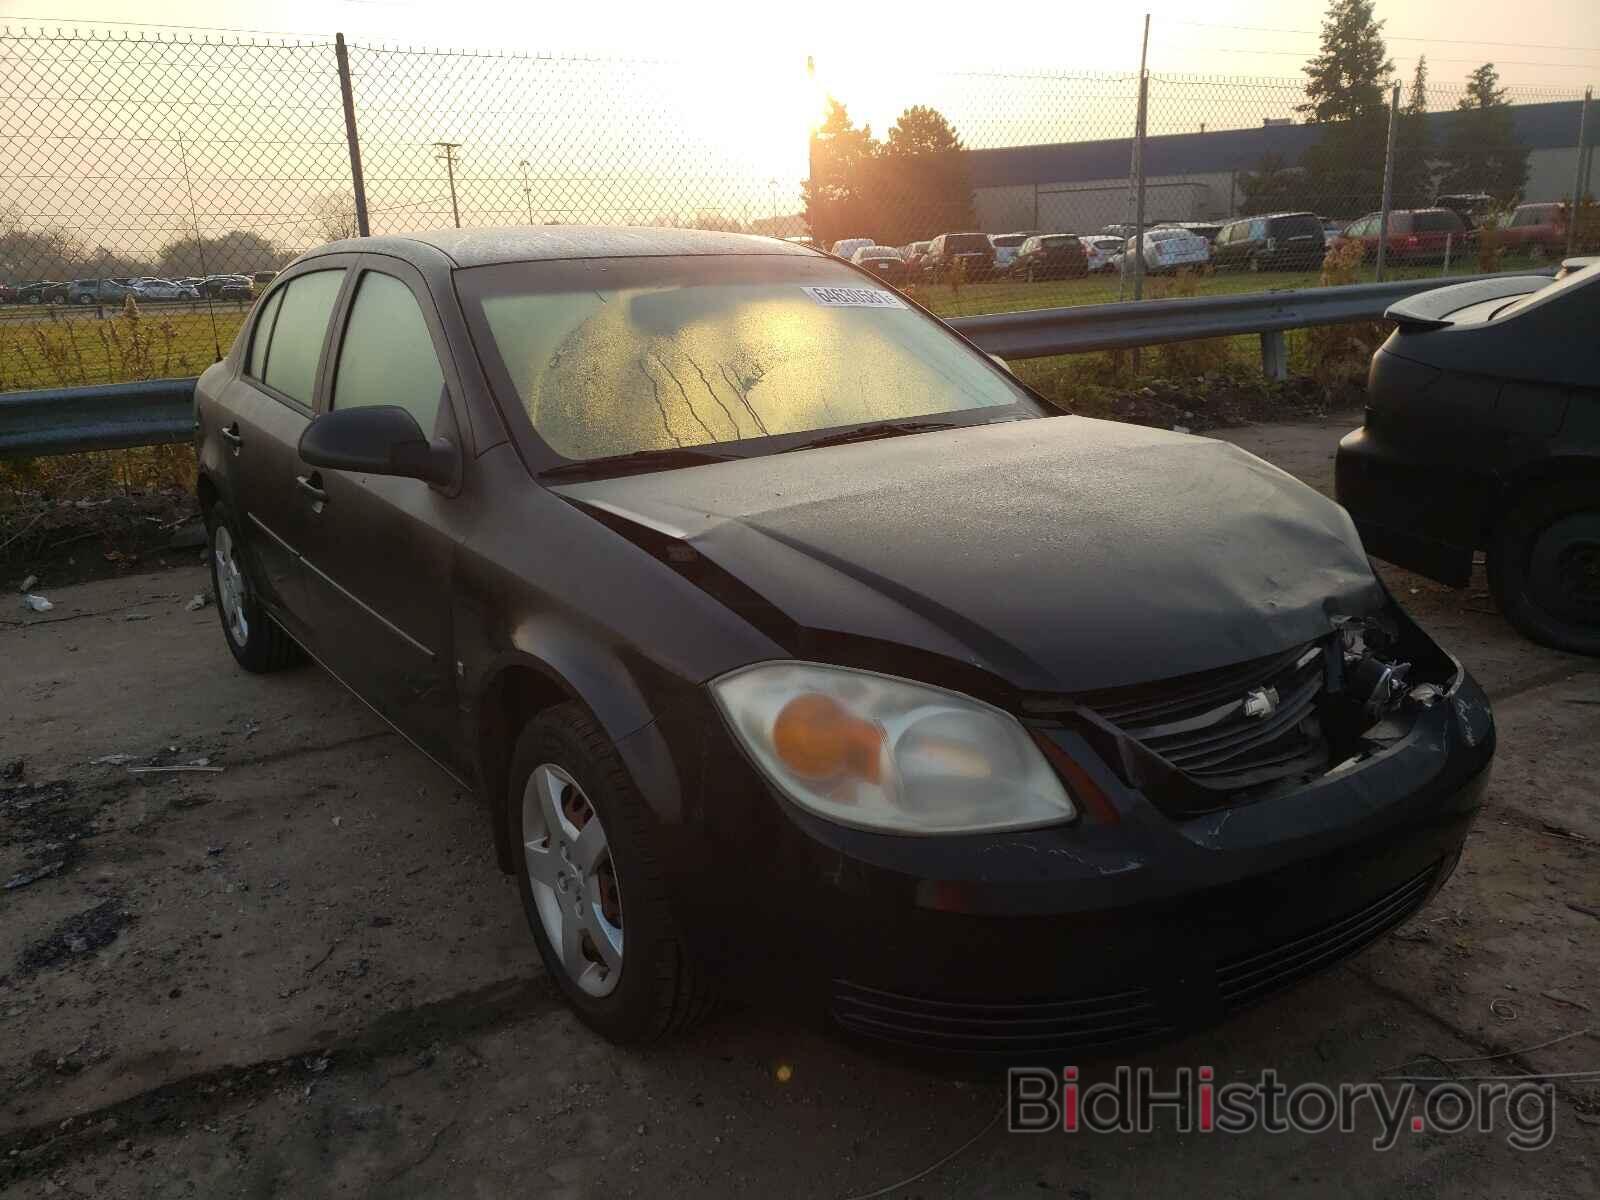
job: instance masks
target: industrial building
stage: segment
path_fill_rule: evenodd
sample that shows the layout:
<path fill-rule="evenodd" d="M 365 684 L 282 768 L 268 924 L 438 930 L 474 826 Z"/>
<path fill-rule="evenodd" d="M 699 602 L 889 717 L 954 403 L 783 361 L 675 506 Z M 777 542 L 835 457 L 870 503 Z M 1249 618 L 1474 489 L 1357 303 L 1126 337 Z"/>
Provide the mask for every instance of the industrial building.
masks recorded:
<path fill-rule="evenodd" d="M 1088 231 L 1133 219 L 1130 177 L 1132 138 L 967 151 L 976 210 L 982 230 L 993 233 L 1017 229 Z M 1273 154 L 1293 166 L 1324 131 L 1317 125 L 1268 122 L 1261 127 L 1147 137 L 1145 144 L 1147 221 L 1216 221 L 1237 215 L 1244 195 L 1238 181 Z M 1513 105 L 1510 110 L 1517 137 L 1530 150 L 1526 201 L 1555 201 L 1571 196 L 1577 162 L 1581 101 Z M 1446 144 L 1457 112 L 1428 114 L 1430 144 L 1436 149 Z M 1353 219 L 1362 213 L 1325 211 L 1324 216 Z M 1600 140 L 1592 113 L 1588 144 Z"/>

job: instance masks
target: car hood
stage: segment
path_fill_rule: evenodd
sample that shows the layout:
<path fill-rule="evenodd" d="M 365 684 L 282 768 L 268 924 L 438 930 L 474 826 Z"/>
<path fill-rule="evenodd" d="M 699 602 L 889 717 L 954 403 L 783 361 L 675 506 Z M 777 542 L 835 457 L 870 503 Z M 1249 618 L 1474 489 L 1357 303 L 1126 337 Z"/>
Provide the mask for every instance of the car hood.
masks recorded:
<path fill-rule="evenodd" d="M 557 487 L 553 490 L 625 531 L 630 525 L 687 544 L 801 630 L 900 644 L 984 670 L 1022 691 L 1075 692 L 1170 677 L 1263 656 L 1329 633 L 1332 615 L 1371 613 L 1386 603 L 1345 510 L 1274 467 L 1227 443 L 1130 425 L 1066 416 L 941 431 Z"/>

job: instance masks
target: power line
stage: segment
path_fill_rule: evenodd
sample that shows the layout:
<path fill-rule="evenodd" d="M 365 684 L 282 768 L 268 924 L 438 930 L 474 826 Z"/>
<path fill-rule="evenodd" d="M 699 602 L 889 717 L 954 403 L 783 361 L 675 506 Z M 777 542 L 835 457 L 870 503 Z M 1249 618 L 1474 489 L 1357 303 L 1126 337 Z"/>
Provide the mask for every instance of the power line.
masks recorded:
<path fill-rule="evenodd" d="M 156 22 L 142 22 L 113 19 L 80 20 L 76 21 L 53 17 L 6 15 L 2 22 L 20 24 L 30 22 L 56 29 L 85 27 L 94 28 L 107 25 L 123 27 L 210 33 L 228 33 L 258 35 L 277 37 L 304 37 L 328 40 L 329 34 L 303 31 L 267 30 L 222 26 L 201 26 Z"/>
<path fill-rule="evenodd" d="M 1474 45 L 1529 49 L 1571 50 L 1581 52 L 1600 53 L 1600 47 L 1581 47 L 1577 46 L 1444 38 L 1395 35 L 1384 33 L 1384 39 L 1394 41 L 1410 41 L 1443 44 Z M 1256 32 L 1295 34 L 1311 36 L 1321 36 L 1320 31 L 1263 27 L 1178 20 L 1163 23 L 1194 27 Z M 1467 61 L 1463 60 L 1443 60 L 1448 61 Z"/>
<path fill-rule="evenodd" d="M 1600 70 L 1600 64 L 1568 64 L 1519 60 L 1467 58 L 1445 58 L 1429 56 L 1428 62 L 1435 63 L 1478 64 L 1490 60 L 1497 66 L 1545 67 L 1549 68 L 1594 71 Z M 1315 57 L 1320 50 L 1297 50 L 1245 49 L 1222 47 L 1187 47 L 1210 53 L 1228 53 L 1250 55 L 1268 55 L 1307 58 Z"/>

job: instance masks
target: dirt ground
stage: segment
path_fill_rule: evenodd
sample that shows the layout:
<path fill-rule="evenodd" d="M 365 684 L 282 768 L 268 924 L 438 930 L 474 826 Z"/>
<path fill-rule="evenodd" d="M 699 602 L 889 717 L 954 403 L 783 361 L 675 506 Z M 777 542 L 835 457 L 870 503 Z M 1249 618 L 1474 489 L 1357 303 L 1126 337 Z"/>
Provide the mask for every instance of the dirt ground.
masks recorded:
<path fill-rule="evenodd" d="M 1600 1193 L 1600 1082 L 1559 1077 L 1553 1144 L 1522 1153 L 1496 1133 L 1407 1134 L 1387 1153 L 1371 1149 L 1372 1129 L 1350 1134 L 1009 1135 L 995 1122 L 1004 1093 L 998 1080 L 887 1061 L 831 1034 L 746 1007 L 725 1013 L 693 1037 L 642 1053 L 601 1043 L 567 1015 L 541 969 L 511 882 L 498 874 L 478 806 L 316 668 L 256 678 L 234 668 L 210 607 L 189 609 L 209 581 L 188 553 L 166 570 L 35 590 L 55 602 L 49 613 L 0 608 L 0 1137 L 0 1196 L 134 1197 L 626 1195 L 898 1196 L 1405 1195 L 1590 1197 Z M 1162 1070 L 1211 1063 L 1220 1082 L 1274 1067 L 1287 1082 L 1369 1080 L 1420 1057 L 1431 1074 L 1563 1075 L 1600 1069 L 1600 786 L 1600 664 L 1526 644 L 1497 617 L 1481 582 L 1460 593 L 1387 570 L 1394 593 L 1480 677 L 1494 699 L 1501 741 L 1489 798 L 1458 873 L 1419 917 L 1351 962 L 1212 1029 L 1131 1059 Z M 1343 420 L 1248 427 L 1224 435 L 1326 491 Z M 1085 1066 L 1085 1081 L 1110 1073 L 1105 1062 Z"/>

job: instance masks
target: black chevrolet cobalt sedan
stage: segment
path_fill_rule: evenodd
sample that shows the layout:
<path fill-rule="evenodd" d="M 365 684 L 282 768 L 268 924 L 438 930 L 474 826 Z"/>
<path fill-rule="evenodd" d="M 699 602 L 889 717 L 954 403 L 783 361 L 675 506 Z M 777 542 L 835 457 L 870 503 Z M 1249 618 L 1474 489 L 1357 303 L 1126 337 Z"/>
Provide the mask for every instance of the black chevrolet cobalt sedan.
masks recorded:
<path fill-rule="evenodd" d="M 855 1034 L 963 1054 L 1021 1056 L 1137 1042 L 1211 1021 L 1354 952 L 1422 906 L 1453 869 L 1485 786 L 1495 735 L 1484 693 L 1395 604 L 1375 578 L 1344 511 L 1260 460 L 1216 441 L 1060 414 L 946 325 L 848 263 L 782 242 L 724 234 L 564 227 L 345 240 L 300 257 L 264 290 L 229 354 L 197 386 L 200 485 L 224 636 L 240 665 L 261 672 L 309 655 L 484 801 L 502 868 L 515 875 L 537 949 L 579 1016 L 611 1039 L 639 1042 L 687 1026 L 733 981 L 765 979 Z"/>

